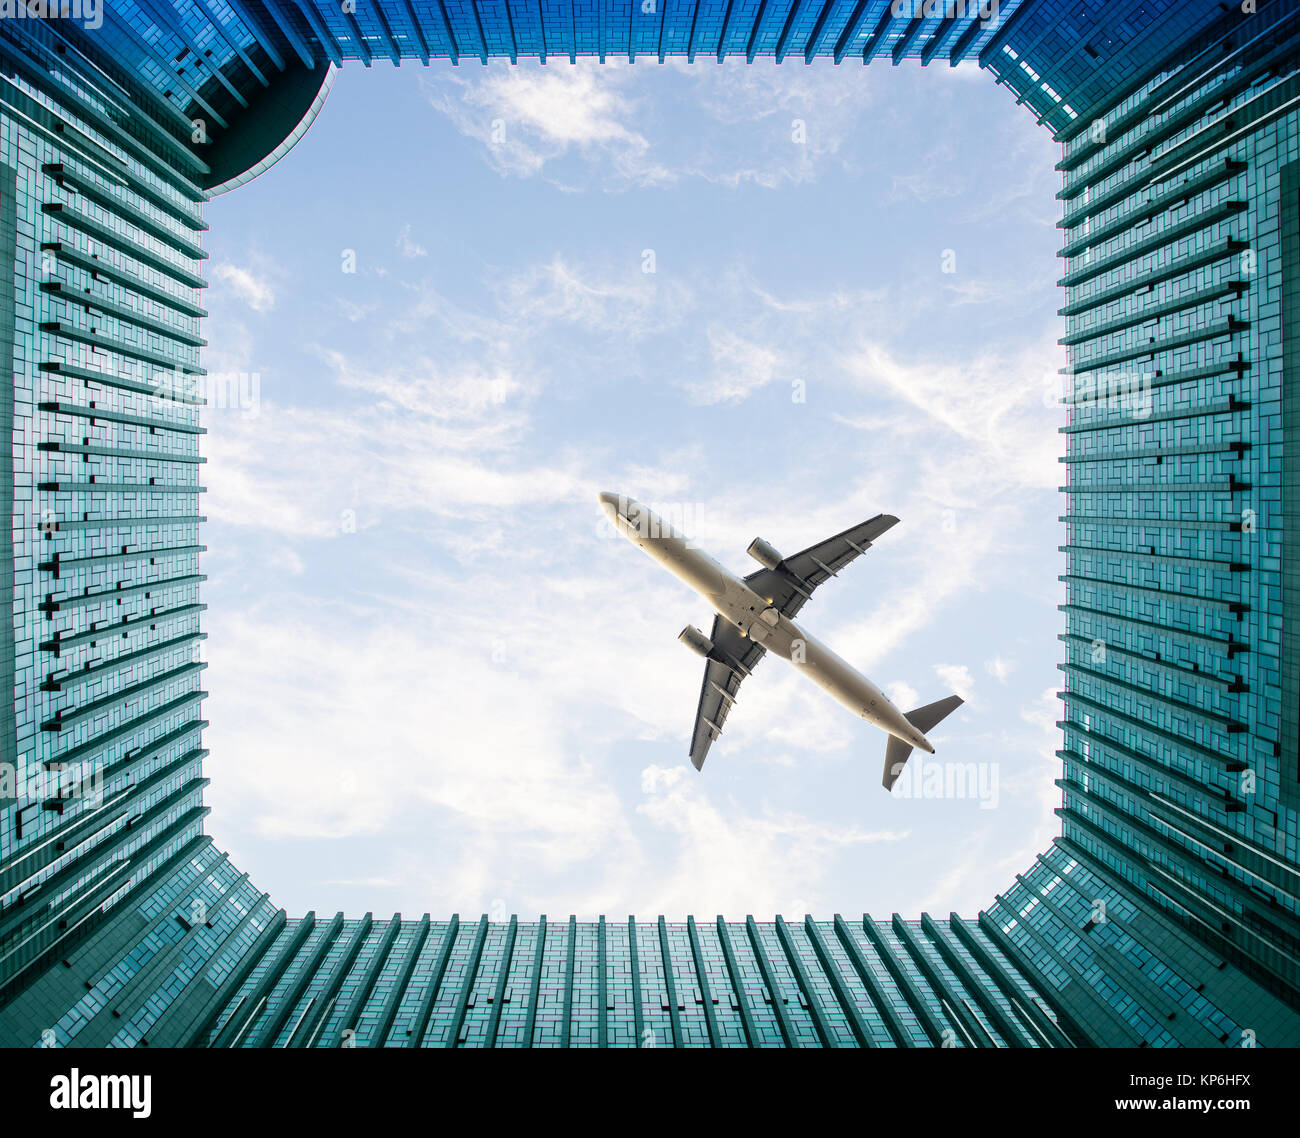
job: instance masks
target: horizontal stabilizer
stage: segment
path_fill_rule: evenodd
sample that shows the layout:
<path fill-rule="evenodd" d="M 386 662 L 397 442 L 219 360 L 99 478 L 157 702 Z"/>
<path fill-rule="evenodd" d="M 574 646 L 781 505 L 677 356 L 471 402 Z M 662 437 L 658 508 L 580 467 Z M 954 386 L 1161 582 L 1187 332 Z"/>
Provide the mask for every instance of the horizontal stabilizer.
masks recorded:
<path fill-rule="evenodd" d="M 964 703 L 963 699 L 956 695 L 952 695 L 906 713 L 906 718 L 919 730 L 923 733 L 927 733 L 956 709 Z"/>
<path fill-rule="evenodd" d="M 911 724 L 924 734 L 943 720 L 964 702 L 960 696 L 952 695 L 906 713 L 906 717 Z M 901 773 L 913 749 L 911 745 L 892 735 L 888 738 L 882 781 L 885 788 L 890 791 Z"/>

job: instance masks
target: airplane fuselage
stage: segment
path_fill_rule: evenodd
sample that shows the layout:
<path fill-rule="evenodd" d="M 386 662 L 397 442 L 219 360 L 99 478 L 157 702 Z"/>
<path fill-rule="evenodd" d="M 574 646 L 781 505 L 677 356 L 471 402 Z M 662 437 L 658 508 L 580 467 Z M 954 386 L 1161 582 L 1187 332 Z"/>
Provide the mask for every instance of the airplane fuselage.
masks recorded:
<path fill-rule="evenodd" d="M 923 735 L 875 684 L 792 620 L 778 612 L 768 599 L 759 595 L 748 584 L 689 541 L 641 503 L 629 498 L 601 495 L 602 504 L 617 529 L 645 553 L 707 599 L 715 611 L 739 630 L 741 635 L 761 644 L 770 652 L 788 661 L 800 672 L 852 712 L 912 746 L 933 754 L 933 748 Z"/>

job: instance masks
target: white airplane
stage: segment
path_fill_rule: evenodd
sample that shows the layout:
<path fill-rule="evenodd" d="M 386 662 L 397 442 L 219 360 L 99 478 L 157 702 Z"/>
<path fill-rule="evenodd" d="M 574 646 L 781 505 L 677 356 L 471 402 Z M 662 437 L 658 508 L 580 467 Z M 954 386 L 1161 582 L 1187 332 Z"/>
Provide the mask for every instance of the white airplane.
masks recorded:
<path fill-rule="evenodd" d="M 763 568 L 741 579 L 688 542 L 686 538 L 642 504 L 618 493 L 604 492 L 598 495 L 603 510 L 622 534 L 708 600 L 717 613 L 710 637 L 688 624 L 678 639 L 707 660 L 690 751 L 692 764 L 700 770 L 713 740 L 718 737 L 742 682 L 768 649 L 785 659 L 850 710 L 889 733 L 882 782 L 890 790 L 915 746 L 931 754 L 935 750 L 924 735 L 963 703 L 956 694 L 903 714 L 874 684 L 826 646 L 802 630 L 793 620 L 817 587 L 868 549 L 873 541 L 899 521 L 896 517 L 881 514 L 786 559 L 762 538 L 754 538 L 747 551 Z"/>

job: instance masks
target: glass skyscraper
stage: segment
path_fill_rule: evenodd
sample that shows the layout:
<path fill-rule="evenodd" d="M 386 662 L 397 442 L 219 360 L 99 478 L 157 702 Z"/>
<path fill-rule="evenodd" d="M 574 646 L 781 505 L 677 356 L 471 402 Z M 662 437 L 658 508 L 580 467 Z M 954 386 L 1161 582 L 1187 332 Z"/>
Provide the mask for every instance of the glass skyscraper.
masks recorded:
<path fill-rule="evenodd" d="M 16 1046 L 833 1046 L 894 1047 L 1283 1046 L 1300 1044 L 1300 656 L 1300 516 L 1300 75 L 1300 16 L 1291 0 L 1260 0 L 1254 12 L 1208 0 L 924 0 L 276 0 L 71 0 L 6 6 L 0 25 L 0 246 L 0 354 L 13 363 L 0 394 L 0 642 L 0 1043 Z M 287 915 L 206 837 L 202 736 L 203 202 L 246 182 L 284 155 L 312 122 L 338 65 L 576 59 L 581 56 L 854 66 L 904 61 L 983 68 L 1062 143 L 1061 311 L 1071 367 L 1063 453 L 1061 836 L 975 916 L 610 919 Z"/>

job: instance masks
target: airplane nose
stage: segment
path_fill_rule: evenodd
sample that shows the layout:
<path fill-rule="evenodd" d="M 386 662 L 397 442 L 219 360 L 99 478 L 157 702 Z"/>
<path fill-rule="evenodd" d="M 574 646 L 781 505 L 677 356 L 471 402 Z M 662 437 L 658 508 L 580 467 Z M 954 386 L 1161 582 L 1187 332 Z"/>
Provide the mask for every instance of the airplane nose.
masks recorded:
<path fill-rule="evenodd" d="M 598 494 L 598 500 L 604 513 L 611 522 L 616 522 L 620 515 L 620 506 L 625 507 L 627 499 L 614 492 L 606 491 Z"/>

